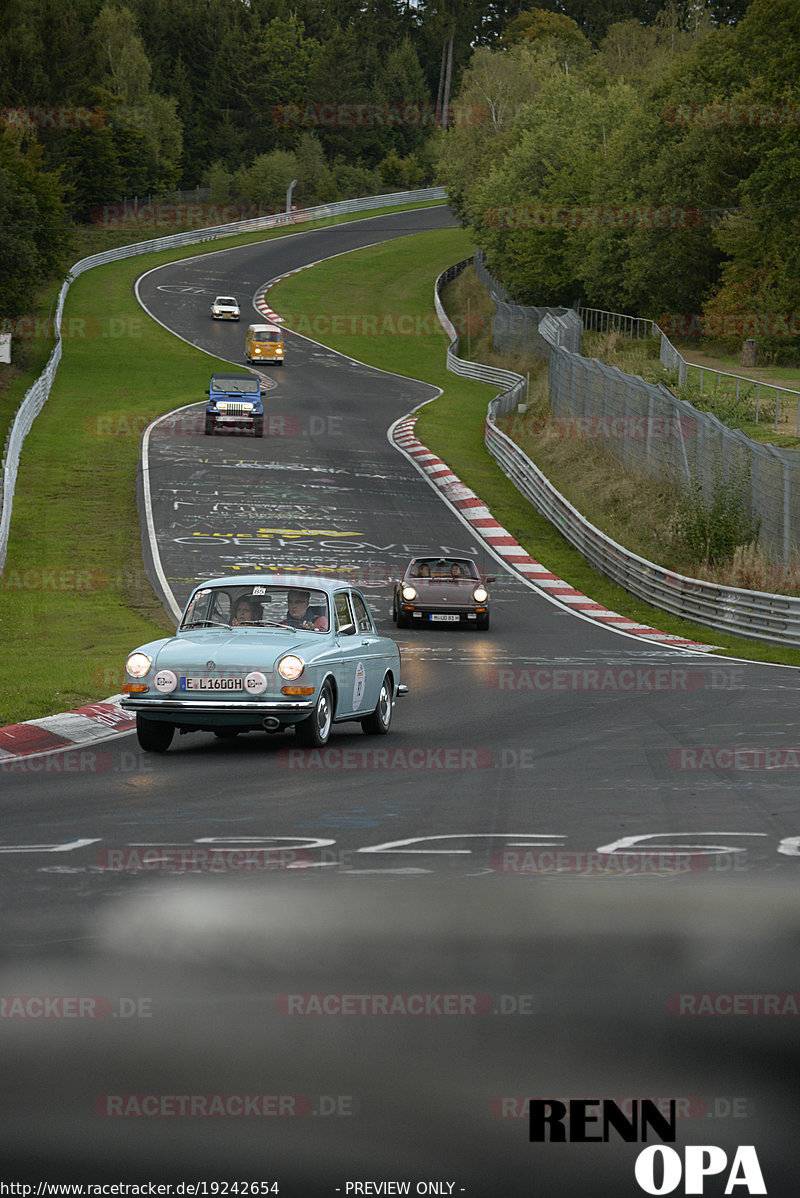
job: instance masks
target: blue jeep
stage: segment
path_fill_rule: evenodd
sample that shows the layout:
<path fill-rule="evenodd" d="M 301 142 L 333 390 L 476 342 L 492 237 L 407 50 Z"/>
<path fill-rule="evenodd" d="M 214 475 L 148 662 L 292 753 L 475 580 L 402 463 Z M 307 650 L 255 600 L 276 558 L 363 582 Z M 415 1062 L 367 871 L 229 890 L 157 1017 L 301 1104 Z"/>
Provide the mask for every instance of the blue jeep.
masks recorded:
<path fill-rule="evenodd" d="M 261 378 L 253 374 L 215 374 L 210 381 L 205 420 L 205 434 L 212 435 L 218 427 L 252 428 L 254 435 L 259 437 L 263 436 L 264 421 Z"/>

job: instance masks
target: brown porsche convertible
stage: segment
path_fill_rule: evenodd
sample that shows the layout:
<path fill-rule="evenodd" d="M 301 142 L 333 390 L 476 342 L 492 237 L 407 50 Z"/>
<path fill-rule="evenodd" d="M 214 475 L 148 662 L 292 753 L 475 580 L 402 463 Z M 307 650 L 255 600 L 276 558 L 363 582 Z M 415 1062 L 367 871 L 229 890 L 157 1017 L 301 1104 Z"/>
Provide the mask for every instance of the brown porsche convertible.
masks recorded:
<path fill-rule="evenodd" d="M 412 559 L 401 581 L 395 583 L 393 601 L 393 619 L 399 628 L 424 625 L 449 624 L 467 625 L 486 631 L 490 625 L 488 584 L 496 580 L 494 575 L 482 575 L 474 561 L 470 558 L 425 556 Z"/>

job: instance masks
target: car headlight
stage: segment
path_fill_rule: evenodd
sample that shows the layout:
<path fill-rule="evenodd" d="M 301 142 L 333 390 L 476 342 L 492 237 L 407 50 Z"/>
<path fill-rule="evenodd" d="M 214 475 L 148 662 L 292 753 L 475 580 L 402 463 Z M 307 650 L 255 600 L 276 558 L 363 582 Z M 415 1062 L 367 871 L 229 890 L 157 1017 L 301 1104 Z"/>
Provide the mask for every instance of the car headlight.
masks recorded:
<path fill-rule="evenodd" d="M 304 670 L 305 664 L 302 658 L 293 654 L 289 654 L 281 659 L 277 668 L 281 677 L 287 680 L 294 680 L 300 677 Z"/>
<path fill-rule="evenodd" d="M 409 602 L 413 601 L 417 597 L 417 593 L 414 587 L 406 584 L 402 589 L 402 595 L 403 599 Z"/>
<path fill-rule="evenodd" d="M 473 597 L 476 602 L 480 604 L 484 603 L 488 598 L 488 592 L 485 587 L 481 585 L 475 588 L 473 592 Z"/>
<path fill-rule="evenodd" d="M 126 672 L 131 676 L 137 678 L 143 678 L 150 670 L 152 663 L 152 659 L 147 655 L 141 652 L 133 652 L 127 659 L 125 665 Z"/>

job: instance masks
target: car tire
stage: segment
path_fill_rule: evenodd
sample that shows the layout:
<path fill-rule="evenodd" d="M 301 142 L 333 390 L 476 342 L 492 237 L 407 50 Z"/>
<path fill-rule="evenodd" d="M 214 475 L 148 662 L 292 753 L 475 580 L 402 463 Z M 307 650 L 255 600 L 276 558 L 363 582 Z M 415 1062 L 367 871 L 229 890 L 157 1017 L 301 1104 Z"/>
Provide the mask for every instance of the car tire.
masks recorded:
<path fill-rule="evenodd" d="M 253 429 L 255 437 L 263 437 L 264 427 L 264 421 L 263 417 L 255 417 L 253 423 Z"/>
<path fill-rule="evenodd" d="M 368 735 L 383 735 L 388 734 L 391 724 L 393 709 L 393 684 L 391 675 L 387 673 L 382 682 L 377 705 L 374 711 L 361 720 L 361 726 L 364 733 Z"/>
<path fill-rule="evenodd" d="M 486 615 L 477 619 L 476 624 L 476 629 L 479 631 L 488 631 L 490 624 L 490 617 L 488 613 Z"/>
<path fill-rule="evenodd" d="M 399 630 L 409 627 L 409 625 L 406 617 L 400 610 L 395 596 L 393 608 L 393 620 Z"/>
<path fill-rule="evenodd" d="M 215 421 L 213 416 L 206 415 L 205 422 L 204 433 L 207 435 L 213 435 L 215 430 Z"/>
<path fill-rule="evenodd" d="M 140 747 L 146 752 L 166 752 L 172 741 L 175 729 L 174 725 L 168 722 L 152 720 L 148 718 L 141 713 L 137 713 L 136 720 L 136 731 Z"/>
<path fill-rule="evenodd" d="M 321 688 L 314 710 L 308 718 L 295 725 L 296 736 L 300 744 L 306 747 L 322 747 L 328 742 L 333 720 L 333 698 L 330 683 L 326 681 Z"/>
<path fill-rule="evenodd" d="M 229 728 L 222 727 L 213 729 L 214 736 L 220 739 L 234 739 L 239 733 L 239 729 L 235 728 Z"/>

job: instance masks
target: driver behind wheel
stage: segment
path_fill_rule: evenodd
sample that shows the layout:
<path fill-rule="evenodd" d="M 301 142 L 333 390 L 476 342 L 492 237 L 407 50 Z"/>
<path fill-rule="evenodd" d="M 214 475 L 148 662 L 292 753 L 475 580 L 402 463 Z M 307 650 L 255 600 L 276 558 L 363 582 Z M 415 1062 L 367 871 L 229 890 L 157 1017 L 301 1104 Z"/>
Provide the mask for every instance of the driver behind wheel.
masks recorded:
<path fill-rule="evenodd" d="M 283 622 L 293 628 L 319 631 L 328 631 L 328 619 L 316 609 L 309 607 L 310 591 L 301 589 L 293 589 L 288 592 L 287 601 L 288 610 Z"/>

